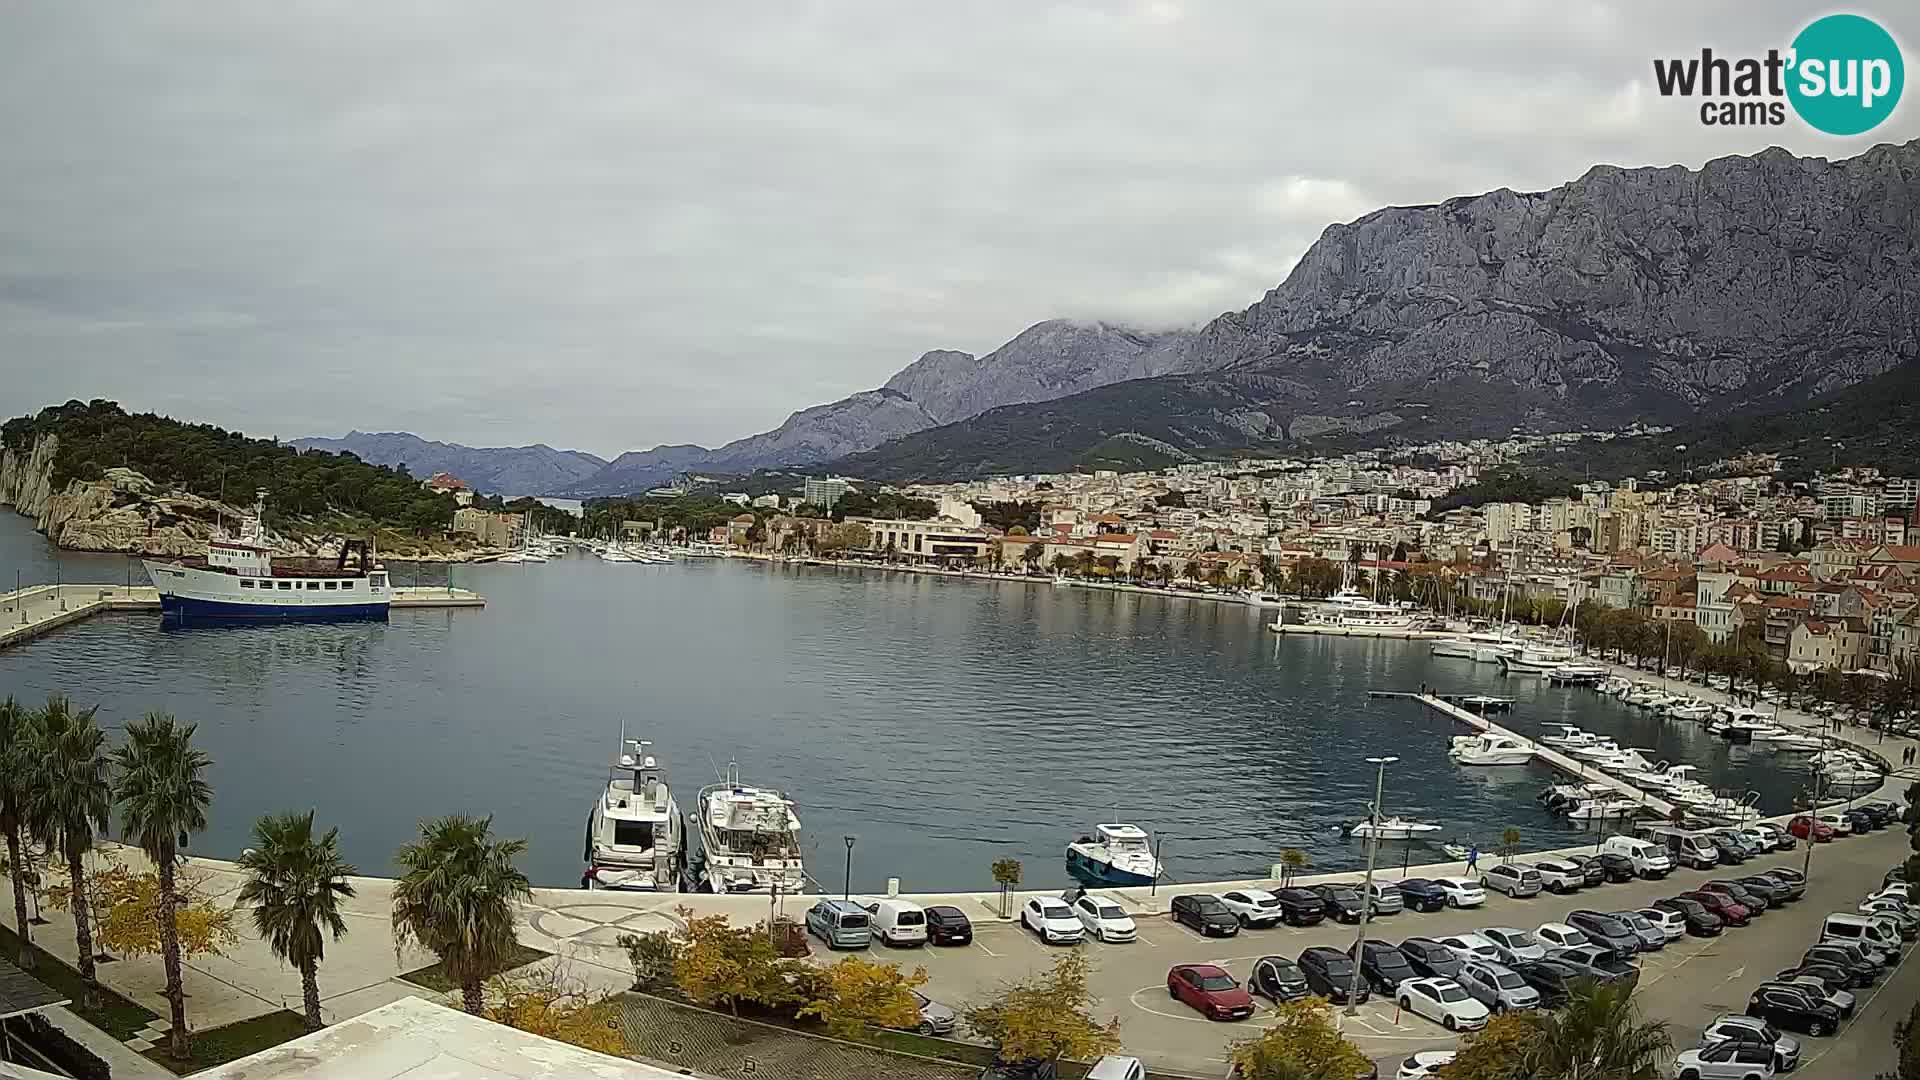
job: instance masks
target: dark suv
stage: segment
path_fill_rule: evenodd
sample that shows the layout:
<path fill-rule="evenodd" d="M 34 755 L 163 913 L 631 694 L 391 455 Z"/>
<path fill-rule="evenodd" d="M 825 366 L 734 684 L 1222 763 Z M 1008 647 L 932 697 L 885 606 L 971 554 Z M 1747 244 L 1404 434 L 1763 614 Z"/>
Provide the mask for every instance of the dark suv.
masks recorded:
<path fill-rule="evenodd" d="M 1235 936 L 1240 930 L 1239 919 L 1213 894 L 1186 894 L 1174 897 L 1170 906 L 1170 915 L 1173 921 L 1187 925 L 1203 936 Z"/>
<path fill-rule="evenodd" d="M 1323 921 L 1326 913 L 1325 902 L 1318 894 L 1303 888 L 1286 888 L 1275 892 L 1282 912 L 1282 921 L 1288 925 L 1300 927 L 1315 925 Z"/>
<path fill-rule="evenodd" d="M 1329 947 L 1312 947 L 1303 951 L 1298 958 L 1298 965 L 1312 991 L 1336 1004 L 1347 1004 L 1355 968 L 1345 952 Z M 1356 1003 L 1365 1002 L 1370 995 L 1364 978 L 1360 985 Z"/>
<path fill-rule="evenodd" d="M 1325 914 L 1340 922 L 1357 923 L 1361 920 L 1364 909 L 1364 903 L 1358 890 L 1350 886 L 1338 885 L 1316 885 L 1309 890 L 1321 898 Z"/>
<path fill-rule="evenodd" d="M 1419 912 L 1435 912 L 1447 907 L 1447 893 L 1437 884 L 1429 879 L 1419 878 L 1405 878 L 1396 883 L 1403 897 L 1404 907 L 1408 910 Z"/>
<path fill-rule="evenodd" d="M 1566 918 L 1567 923 L 1582 931 L 1597 944 L 1602 945 L 1624 956 L 1632 956 L 1641 951 L 1641 939 L 1631 926 L 1614 916 L 1597 911 L 1582 909 L 1571 912 Z"/>
<path fill-rule="evenodd" d="M 1385 996 L 1392 996 L 1401 982 L 1416 977 L 1416 973 L 1400 950 L 1385 941 L 1368 940 L 1361 944 L 1360 966 L 1363 978 L 1374 991 Z"/>
<path fill-rule="evenodd" d="M 1464 965 L 1451 949 L 1429 938 L 1413 937 L 1402 941 L 1398 948 L 1411 968 L 1420 976 L 1429 977 L 1456 978 Z"/>

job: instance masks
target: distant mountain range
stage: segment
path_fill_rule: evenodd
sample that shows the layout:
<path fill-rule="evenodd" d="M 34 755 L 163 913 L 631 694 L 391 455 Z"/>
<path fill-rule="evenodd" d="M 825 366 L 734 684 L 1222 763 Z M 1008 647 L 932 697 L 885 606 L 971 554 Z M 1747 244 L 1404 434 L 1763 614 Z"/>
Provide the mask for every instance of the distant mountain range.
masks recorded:
<path fill-rule="evenodd" d="M 1596 167 L 1579 179 L 1544 192 L 1497 191 L 1429 206 L 1388 208 L 1327 229 L 1283 282 L 1246 310 L 1221 315 L 1196 331 L 1152 333 L 1104 323 L 1040 322 L 984 357 L 942 350 L 926 353 L 877 389 L 794 413 L 780 428 L 711 449 L 681 445 L 630 453 L 579 475 L 563 475 L 597 460 L 582 454 L 540 477 L 552 493 L 597 494 L 639 491 L 690 470 L 720 473 L 805 465 L 893 483 L 1090 467 L 1150 467 L 1238 449 L 1499 435 L 1518 427 L 1547 430 L 1778 413 L 1920 358 L 1920 141 L 1878 146 L 1852 159 L 1798 158 L 1781 149 L 1712 161 L 1701 169 Z M 546 461 L 546 446 L 497 451 L 421 443 L 480 456 L 465 468 L 439 465 L 487 489 L 486 474 L 530 482 L 536 474 L 486 464 L 495 453 Z M 407 448 L 355 433 L 342 440 L 306 440 L 386 465 Z"/>
<path fill-rule="evenodd" d="M 393 467 L 405 466 L 413 477 L 425 479 L 440 471 L 452 474 L 479 491 L 511 495 L 546 494 L 564 490 L 600 472 L 609 464 L 599 457 L 579 451 L 562 451 L 543 444 L 508 448 L 475 448 L 450 443 L 429 441 L 408 433 L 372 433 L 353 431 L 341 438 L 306 438 L 290 440 L 292 446 L 336 453 L 349 452 L 368 463 Z"/>

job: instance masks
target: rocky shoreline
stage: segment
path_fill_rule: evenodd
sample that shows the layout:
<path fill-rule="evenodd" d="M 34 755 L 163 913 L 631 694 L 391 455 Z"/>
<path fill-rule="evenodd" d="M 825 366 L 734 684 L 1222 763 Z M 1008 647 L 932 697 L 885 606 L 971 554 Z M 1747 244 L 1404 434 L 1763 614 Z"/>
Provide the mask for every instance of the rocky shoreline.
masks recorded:
<path fill-rule="evenodd" d="M 28 451 L 0 450 L 0 505 L 35 520 L 35 528 L 60 550 L 165 557 L 201 556 L 222 517 L 238 517 L 244 509 L 187 492 L 166 490 L 133 468 L 107 468 L 101 480 L 74 480 L 55 491 L 52 474 L 58 439 L 43 435 Z M 473 547 L 450 551 L 412 550 L 398 546 L 381 551 L 386 558 L 416 562 L 470 562 L 499 556 L 499 549 Z M 343 537 L 326 534 L 279 538 L 274 553 L 287 556 L 332 557 L 338 554 Z"/>

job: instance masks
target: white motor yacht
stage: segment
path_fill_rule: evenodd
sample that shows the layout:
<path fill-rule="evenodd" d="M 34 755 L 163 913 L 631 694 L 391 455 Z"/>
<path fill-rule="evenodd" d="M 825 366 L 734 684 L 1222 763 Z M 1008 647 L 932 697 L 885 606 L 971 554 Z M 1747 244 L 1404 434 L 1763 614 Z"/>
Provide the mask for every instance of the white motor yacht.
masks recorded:
<path fill-rule="evenodd" d="M 1532 760 L 1536 752 L 1532 747 L 1511 736 L 1489 732 L 1476 736 L 1466 744 L 1454 743 L 1449 752 L 1449 757 L 1458 764 L 1480 766 L 1499 766 L 1522 765 Z"/>
<path fill-rule="evenodd" d="M 1596 763 L 1614 756 L 1621 752 L 1618 745 L 1612 738 L 1597 737 L 1590 744 L 1570 748 L 1565 751 L 1568 755 L 1581 760 Z"/>
<path fill-rule="evenodd" d="M 1816 752 L 1824 749 L 1825 743 L 1819 736 L 1808 734 L 1790 732 L 1767 741 L 1766 747 L 1776 752 Z"/>
<path fill-rule="evenodd" d="M 1543 745 L 1568 750 L 1573 748 L 1591 746 L 1596 740 L 1596 736 L 1574 725 L 1564 724 L 1550 724 L 1551 731 L 1538 737 L 1537 741 Z"/>
<path fill-rule="evenodd" d="M 1571 662 L 1572 656 L 1568 650 L 1560 648 L 1527 647 L 1515 653 L 1500 656 L 1499 662 L 1504 673 L 1510 675 L 1543 675 L 1554 669 Z"/>
<path fill-rule="evenodd" d="M 1712 715 L 1715 709 L 1713 705 L 1693 699 L 1687 699 L 1684 703 L 1667 706 L 1667 715 L 1676 719 L 1699 722 L 1703 721 Z"/>
<path fill-rule="evenodd" d="M 1081 837 L 1066 847 L 1066 860 L 1069 872 L 1080 880 L 1111 886 L 1151 885 L 1161 876 L 1161 867 L 1151 850 L 1147 833 L 1132 824 L 1096 824 L 1094 835 Z"/>
<path fill-rule="evenodd" d="M 1640 805 L 1632 800 L 1616 794 L 1609 797 L 1581 801 L 1566 810 L 1566 816 L 1574 820 L 1592 821 L 1632 816 L 1640 810 Z"/>
<path fill-rule="evenodd" d="M 1441 831 L 1441 825 L 1407 820 L 1397 817 L 1390 817 L 1379 821 L 1377 825 L 1367 819 L 1342 829 L 1344 833 L 1357 838 L 1404 839 Z"/>
<path fill-rule="evenodd" d="M 775 891 L 790 895 L 805 891 L 806 875 L 798 838 L 802 827 L 793 802 L 779 791 L 745 786 L 740 782 L 738 763 L 729 762 L 726 780 L 702 789 L 699 796 L 698 826 L 703 848 L 701 875 L 706 885 L 715 893 L 765 893 Z"/>
<path fill-rule="evenodd" d="M 586 888 L 670 892 L 679 892 L 685 853 L 683 821 L 648 742 L 623 739 L 621 755 L 610 767 L 607 787 L 588 817 L 583 884 Z"/>

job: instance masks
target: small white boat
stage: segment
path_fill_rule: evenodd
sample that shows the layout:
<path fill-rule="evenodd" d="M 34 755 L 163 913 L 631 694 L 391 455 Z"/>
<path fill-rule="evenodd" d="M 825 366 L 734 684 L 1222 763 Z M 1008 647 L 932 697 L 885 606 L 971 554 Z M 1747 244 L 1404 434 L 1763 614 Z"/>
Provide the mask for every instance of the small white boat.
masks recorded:
<path fill-rule="evenodd" d="M 1550 668 L 1545 672 L 1551 683 L 1566 685 L 1599 685 L 1608 675 L 1607 669 L 1601 667 L 1569 662 Z"/>
<path fill-rule="evenodd" d="M 1767 740 L 1766 747 L 1777 752 L 1816 752 L 1822 750 L 1825 745 L 1822 739 L 1814 735 L 1794 733 L 1789 733 Z"/>
<path fill-rule="evenodd" d="M 1550 728 L 1554 729 L 1547 734 L 1541 735 L 1537 740 L 1540 744 L 1565 750 L 1573 748 L 1591 746 L 1596 740 L 1596 736 L 1574 725 L 1564 724 L 1549 724 Z"/>
<path fill-rule="evenodd" d="M 1083 836 L 1066 846 L 1066 861 L 1069 872 L 1080 880 L 1113 886 L 1149 885 L 1161 877 L 1161 866 L 1152 853 L 1147 834 L 1137 826 L 1122 823 L 1096 824 L 1094 836 Z"/>
<path fill-rule="evenodd" d="M 1572 656 L 1568 650 L 1556 648 L 1543 649 L 1530 647 L 1510 655 L 1504 655 L 1498 660 L 1506 675 L 1542 675 L 1571 662 Z"/>
<path fill-rule="evenodd" d="M 1407 839 L 1417 835 L 1424 835 L 1440 831 L 1442 825 L 1412 821 L 1396 817 L 1379 820 L 1377 825 L 1370 821 L 1364 821 L 1344 827 L 1343 834 L 1359 838 L 1396 839 Z"/>
<path fill-rule="evenodd" d="M 1535 757 L 1535 750 L 1521 741 L 1510 736 L 1493 733 L 1483 733 L 1465 744 L 1455 743 L 1449 751 L 1449 757 L 1458 764 L 1478 766 L 1501 766 L 1524 765 Z"/>
<path fill-rule="evenodd" d="M 1566 811 L 1566 816 L 1574 820 L 1590 821 L 1633 816 L 1639 811 L 1640 805 L 1620 795 L 1602 799 L 1584 800 L 1575 804 Z"/>
<path fill-rule="evenodd" d="M 1276 592 L 1248 589 L 1242 595 L 1242 601 L 1251 606 L 1263 608 L 1277 608 L 1285 606 L 1286 600 L 1282 595 Z"/>

